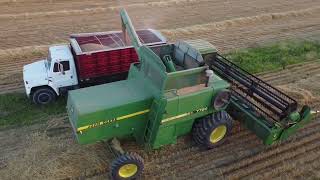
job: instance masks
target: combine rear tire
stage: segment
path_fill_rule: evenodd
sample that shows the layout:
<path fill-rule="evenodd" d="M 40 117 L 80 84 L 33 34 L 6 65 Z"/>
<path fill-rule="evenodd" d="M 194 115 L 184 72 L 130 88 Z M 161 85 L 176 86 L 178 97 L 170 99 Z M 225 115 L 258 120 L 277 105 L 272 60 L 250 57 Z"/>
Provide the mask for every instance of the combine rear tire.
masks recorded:
<path fill-rule="evenodd" d="M 137 178 L 138 177 L 142 174 L 144 168 L 144 164 L 143 159 L 142 157 L 135 153 L 127 153 L 122 155 L 113 161 L 111 167 L 111 173 L 112 179 L 116 180 L 133 179 Z"/>
<path fill-rule="evenodd" d="M 32 96 L 31 96 L 34 103 L 40 105 L 45 105 L 55 101 L 56 97 L 56 94 L 52 89 L 48 88 L 38 88 L 40 89 L 36 89 L 32 94 Z"/>
<path fill-rule="evenodd" d="M 229 115 L 225 111 L 221 111 L 214 114 L 205 117 L 195 122 L 193 126 L 193 130 L 192 134 L 193 136 L 193 140 L 199 145 L 210 149 L 215 147 L 223 143 L 225 140 L 227 136 L 231 131 L 232 127 L 232 121 Z"/>

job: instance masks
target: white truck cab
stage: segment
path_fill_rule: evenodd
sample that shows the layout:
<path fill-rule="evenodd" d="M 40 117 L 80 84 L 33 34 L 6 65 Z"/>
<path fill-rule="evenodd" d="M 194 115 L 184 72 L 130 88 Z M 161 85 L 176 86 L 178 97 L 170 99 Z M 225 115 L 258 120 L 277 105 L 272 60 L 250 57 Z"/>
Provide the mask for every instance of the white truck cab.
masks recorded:
<path fill-rule="evenodd" d="M 78 84 L 76 71 L 75 64 L 71 50 L 69 45 L 64 45 L 50 46 L 47 59 L 42 60 L 23 66 L 23 78 L 25 86 L 27 96 L 31 98 L 35 104 L 47 104 L 51 102 L 56 99 L 56 97 L 60 95 L 60 88 L 70 87 L 74 86 Z"/>

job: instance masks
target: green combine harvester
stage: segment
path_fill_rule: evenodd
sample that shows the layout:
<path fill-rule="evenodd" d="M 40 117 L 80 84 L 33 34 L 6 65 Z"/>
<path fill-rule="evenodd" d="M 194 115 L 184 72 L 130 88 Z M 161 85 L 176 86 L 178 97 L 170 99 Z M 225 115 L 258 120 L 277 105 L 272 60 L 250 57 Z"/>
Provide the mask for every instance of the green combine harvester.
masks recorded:
<path fill-rule="evenodd" d="M 309 106 L 304 106 L 301 111 L 297 112 L 297 102 L 285 94 L 258 78 L 238 67 L 222 56 L 218 54 L 214 46 L 208 42 L 201 40 L 179 41 L 174 44 L 167 44 L 148 47 L 141 43 L 126 11 L 122 9 L 121 14 L 123 30 L 128 36 L 138 55 L 140 62 L 131 65 L 127 80 L 71 91 L 69 94 L 67 108 L 69 116 L 76 138 L 80 144 L 94 143 L 102 140 L 108 141 L 112 150 L 117 157 L 111 164 L 111 175 L 113 179 L 131 179 L 140 176 L 144 168 L 143 159 L 137 154 L 133 152 L 125 152 L 121 147 L 118 140 L 130 138 L 144 146 L 146 150 L 156 149 L 166 145 L 176 143 L 178 137 L 191 133 L 194 141 L 198 145 L 205 148 L 214 148 L 222 144 L 232 129 L 232 118 L 241 122 L 262 140 L 264 144 L 269 145 L 285 139 L 312 119 L 311 112 Z"/>

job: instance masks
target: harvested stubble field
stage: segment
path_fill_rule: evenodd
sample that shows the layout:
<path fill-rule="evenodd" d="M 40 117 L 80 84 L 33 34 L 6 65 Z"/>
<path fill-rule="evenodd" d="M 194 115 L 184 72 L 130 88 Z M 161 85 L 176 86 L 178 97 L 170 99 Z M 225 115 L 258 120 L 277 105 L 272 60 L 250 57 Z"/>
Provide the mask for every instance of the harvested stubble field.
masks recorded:
<path fill-rule="evenodd" d="M 211 0 L 169 0 L 165 1 L 157 0 L 144 1 L 140 0 L 114 1 L 93 0 L 89 1 L 81 0 L 0 0 L 0 94 L 10 96 L 12 92 L 23 92 L 22 77 L 22 66 L 38 59 L 45 57 L 48 45 L 67 41 L 68 33 L 106 31 L 120 28 L 118 12 L 120 7 L 126 7 L 135 24 L 138 28 L 149 27 L 159 29 L 169 40 L 202 38 L 216 45 L 221 51 L 225 52 L 235 49 L 249 47 L 290 38 L 301 38 L 316 39 L 320 37 L 320 2 L 312 0 L 243 0 L 233 1 Z M 177 144 L 168 146 L 160 150 L 146 153 L 132 142 L 124 142 L 125 149 L 136 151 L 145 157 L 146 165 L 143 179 L 210 179 L 214 178 L 223 179 L 254 178 L 274 179 L 293 178 L 299 179 L 312 178 L 320 178 L 320 150 L 320 125 L 317 119 L 287 141 L 267 148 L 250 132 L 236 123 L 232 134 L 223 146 L 209 151 L 203 151 L 192 145 L 189 136 L 180 138 Z M 2 127 L 0 131 L 0 179 L 54 179 L 83 178 L 102 179 L 108 176 L 108 168 L 112 157 L 102 144 L 83 146 L 78 145 L 73 138 L 66 115 L 58 110 L 59 114 L 38 117 L 43 123 L 38 122 L 32 125 L 13 127 Z M 283 90 L 296 99 L 301 104 L 307 103 L 316 109 L 320 109 L 319 97 L 320 93 L 320 61 L 314 60 L 302 64 L 289 66 L 284 70 L 260 74 L 261 78 Z"/>

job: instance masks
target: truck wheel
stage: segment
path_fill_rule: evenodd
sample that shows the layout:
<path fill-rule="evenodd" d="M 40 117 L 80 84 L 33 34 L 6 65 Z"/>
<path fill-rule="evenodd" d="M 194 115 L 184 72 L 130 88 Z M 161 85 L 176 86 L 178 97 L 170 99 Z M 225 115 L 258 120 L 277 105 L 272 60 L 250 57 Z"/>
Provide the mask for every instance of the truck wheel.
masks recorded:
<path fill-rule="evenodd" d="M 192 132 L 193 140 L 199 145 L 210 149 L 215 147 L 223 143 L 225 140 L 227 136 L 231 131 L 232 127 L 232 122 L 231 118 L 228 113 L 224 111 L 221 111 L 214 114 L 205 117 L 195 122 L 193 128 Z"/>
<path fill-rule="evenodd" d="M 144 167 L 144 162 L 142 157 L 135 153 L 127 153 L 122 155 L 113 161 L 111 165 L 111 173 L 112 179 L 118 180 L 129 179 L 134 179 L 138 177 L 142 174 Z"/>
<path fill-rule="evenodd" d="M 42 88 L 35 90 L 35 91 L 32 95 L 32 99 L 35 104 L 41 105 L 45 105 L 50 103 L 54 101 L 55 101 L 56 97 L 56 96 L 55 92 L 51 89 L 47 88 Z"/>

